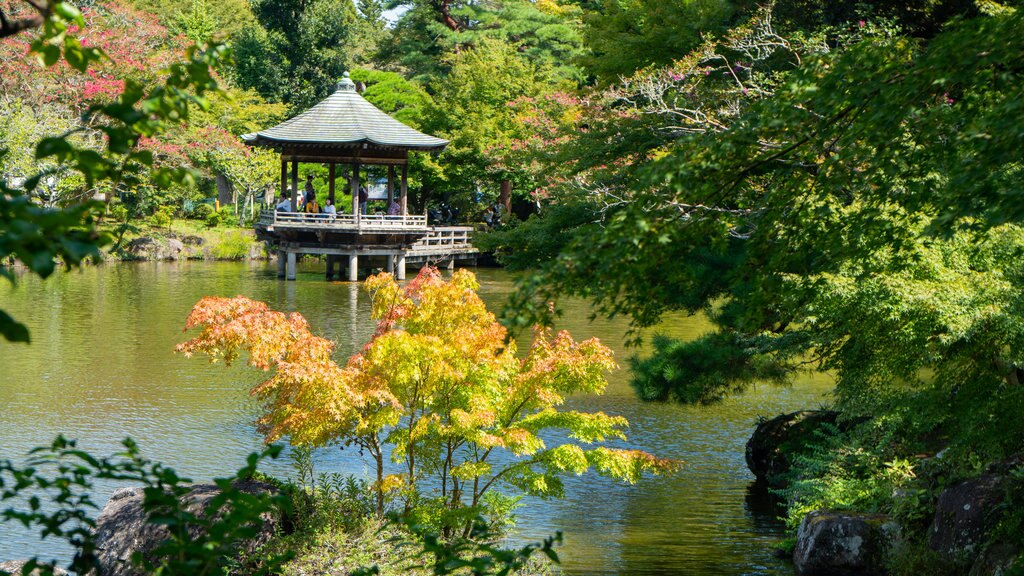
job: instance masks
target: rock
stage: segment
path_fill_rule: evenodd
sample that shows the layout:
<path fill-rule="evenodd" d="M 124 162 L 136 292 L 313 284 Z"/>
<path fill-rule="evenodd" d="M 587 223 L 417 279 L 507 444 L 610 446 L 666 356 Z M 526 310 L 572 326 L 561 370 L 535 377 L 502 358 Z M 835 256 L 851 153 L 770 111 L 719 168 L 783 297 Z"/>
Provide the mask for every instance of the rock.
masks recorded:
<path fill-rule="evenodd" d="M 935 514 L 929 533 L 929 547 L 948 560 L 974 560 L 981 551 L 981 545 L 985 543 L 991 530 L 999 520 L 998 508 L 1005 498 L 1006 481 L 1004 476 L 997 474 L 982 474 L 984 475 L 960 483 L 942 492 L 937 501 Z"/>
<path fill-rule="evenodd" d="M 20 575 L 23 568 L 28 561 L 26 560 L 19 560 L 17 561 L 12 561 L 0 562 L 0 571 L 18 575 Z M 53 572 L 53 576 L 67 576 L 70 574 L 67 571 L 56 566 Z M 37 569 L 29 573 L 33 576 L 38 576 L 41 572 Z"/>
<path fill-rule="evenodd" d="M 181 257 L 182 253 L 185 249 L 185 245 L 182 241 L 175 239 L 167 239 L 164 251 L 164 260 L 177 260 Z"/>
<path fill-rule="evenodd" d="M 1003 543 L 988 546 L 981 554 L 970 570 L 969 576 L 1004 576 L 1010 569 L 1023 564 L 1021 550 L 1012 544 Z"/>
<path fill-rule="evenodd" d="M 826 423 L 835 425 L 840 413 L 832 411 L 798 411 L 773 418 L 759 423 L 747 443 L 745 456 L 748 467 L 758 480 L 765 481 L 776 486 L 782 485 L 778 477 L 789 470 L 791 463 L 791 455 L 800 451 L 814 439 L 814 431 Z"/>
<path fill-rule="evenodd" d="M 167 538 L 167 531 L 163 526 L 146 523 L 142 506 L 143 488 L 123 488 L 114 492 L 96 520 L 95 533 L 99 559 L 104 576 L 129 576 L 142 575 L 131 565 L 131 557 L 136 551 L 146 555 Z M 197 484 L 182 498 L 190 511 L 197 512 L 204 510 L 212 498 L 220 493 L 215 484 Z M 279 518 L 266 517 L 256 537 L 240 545 L 240 551 L 251 552 L 263 545 L 272 537 L 279 525 Z M 271 485 L 253 480 L 236 482 L 235 486 L 242 491 L 250 494 L 265 493 L 276 493 L 277 489 Z"/>
<path fill-rule="evenodd" d="M 195 235 L 187 235 L 182 238 L 182 242 L 186 245 L 191 246 L 200 246 L 204 245 L 206 241 L 203 237 Z"/>
<path fill-rule="evenodd" d="M 822 511 L 813 511 L 806 516 L 798 529 L 796 546 L 792 557 L 798 574 L 803 575 L 854 576 L 884 574 L 886 558 L 900 537 L 900 527 L 884 515 Z"/>

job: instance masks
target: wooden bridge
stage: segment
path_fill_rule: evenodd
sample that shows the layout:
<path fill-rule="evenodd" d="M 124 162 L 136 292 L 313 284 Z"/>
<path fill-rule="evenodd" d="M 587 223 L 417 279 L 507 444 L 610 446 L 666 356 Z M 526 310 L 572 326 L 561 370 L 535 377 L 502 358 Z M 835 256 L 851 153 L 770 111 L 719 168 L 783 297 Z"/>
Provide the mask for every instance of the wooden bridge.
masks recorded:
<path fill-rule="evenodd" d="M 406 264 L 444 264 L 451 268 L 458 261 L 475 263 L 478 251 L 471 243 L 473 227 L 445 226 L 428 226 L 426 215 L 381 215 L 341 214 L 335 215 L 309 214 L 263 210 L 255 225 L 258 238 L 268 242 L 278 253 L 278 277 L 295 280 L 297 256 L 301 254 L 325 255 L 327 262 L 326 277 L 334 279 L 336 267 L 339 276 L 354 282 L 358 280 L 360 267 L 366 270 L 378 269 L 394 273 L 397 279 L 406 279 Z M 346 269 L 347 275 L 342 275 L 342 268 Z"/>

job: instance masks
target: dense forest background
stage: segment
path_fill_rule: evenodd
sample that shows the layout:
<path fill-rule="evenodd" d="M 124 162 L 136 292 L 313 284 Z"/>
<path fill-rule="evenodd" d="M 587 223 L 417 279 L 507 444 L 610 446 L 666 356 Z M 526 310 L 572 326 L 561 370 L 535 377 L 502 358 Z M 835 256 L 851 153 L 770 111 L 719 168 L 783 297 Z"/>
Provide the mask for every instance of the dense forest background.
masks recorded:
<path fill-rule="evenodd" d="M 692 343 L 658 338 L 654 358 L 634 361 L 635 389 L 646 399 L 706 404 L 764 381 L 784 383 L 800 370 L 823 369 L 836 375 L 835 405 L 847 424 L 833 430 L 823 449 L 807 454 L 787 492 L 793 521 L 814 507 L 871 510 L 900 514 L 911 533 L 927 530 L 926 510 L 941 489 L 1020 453 L 1024 446 L 1024 370 L 1022 176 L 1024 20 L 1017 1 L 931 0 L 858 2 L 662 0 L 389 0 L 266 0 L 180 3 L 162 0 L 82 2 L 82 45 L 101 48 L 109 56 L 82 73 L 63 61 L 46 68 L 27 55 L 32 37 L 19 34 L 0 41 L 0 172 L 10 187 L 44 169 L 31 194 L 45 206 L 67 206 L 102 192 L 124 220 L 168 210 L 185 215 L 211 194 L 217 174 L 252 194 L 276 179 L 276 161 L 242 146 L 238 137 L 298 113 L 329 94 L 344 70 L 366 85 L 365 98 L 414 127 L 452 141 L 443 154 L 417 157 L 411 171 L 414 210 L 444 202 L 472 222 L 496 202 L 504 207 L 503 228 L 478 241 L 511 269 L 529 270 L 505 318 L 511 326 L 551 320 L 559 297 L 583 296 L 602 314 L 629 316 L 637 329 L 656 325 L 668 311 L 703 312 L 716 329 Z M 194 115 L 134 143 L 153 161 L 134 179 L 87 178 L 34 147 L 41 137 L 59 134 L 100 155 L 110 134 L 87 112 L 134 87 L 159 83 L 163 69 L 192 43 L 228 42 L 234 56 L 216 72 L 220 87 Z M 1021 542 L 1023 515 L 1008 516 L 994 537 Z M 161 167 L 188 168 L 192 177 L 166 181 Z M 2 0 L 4 12 L 16 15 L 21 3 Z"/>

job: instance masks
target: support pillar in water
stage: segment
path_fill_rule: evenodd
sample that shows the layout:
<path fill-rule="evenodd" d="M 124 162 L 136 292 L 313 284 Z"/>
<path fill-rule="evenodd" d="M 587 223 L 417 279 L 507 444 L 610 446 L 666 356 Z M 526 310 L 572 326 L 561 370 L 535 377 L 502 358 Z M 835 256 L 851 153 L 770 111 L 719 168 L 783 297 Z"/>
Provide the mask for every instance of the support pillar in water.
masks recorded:
<path fill-rule="evenodd" d="M 395 275 L 397 280 L 406 280 L 406 259 L 404 253 L 399 253 L 396 258 L 395 269 Z"/>
<path fill-rule="evenodd" d="M 349 273 L 349 282 L 358 282 L 358 256 L 352 253 L 349 257 L 348 271 Z"/>
<path fill-rule="evenodd" d="M 286 273 L 286 279 L 292 281 L 296 280 L 296 258 L 297 256 L 295 252 L 289 251 L 287 252 Z"/>

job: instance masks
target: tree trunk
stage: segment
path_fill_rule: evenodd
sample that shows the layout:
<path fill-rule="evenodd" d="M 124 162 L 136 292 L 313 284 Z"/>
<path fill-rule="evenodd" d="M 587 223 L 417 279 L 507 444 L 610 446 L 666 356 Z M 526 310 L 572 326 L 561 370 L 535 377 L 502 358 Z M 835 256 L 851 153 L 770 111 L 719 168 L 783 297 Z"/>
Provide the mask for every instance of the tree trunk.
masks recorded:
<path fill-rule="evenodd" d="M 507 217 L 511 212 L 511 201 L 512 185 L 510 180 L 505 179 L 500 182 L 500 191 L 498 201 L 504 208 L 504 212 L 503 217 Z"/>

